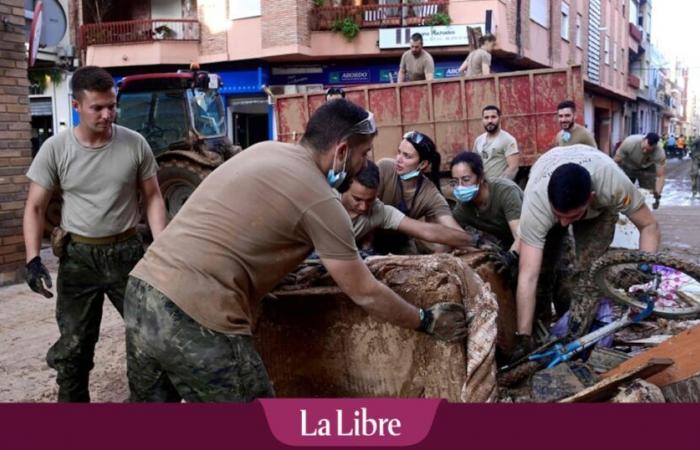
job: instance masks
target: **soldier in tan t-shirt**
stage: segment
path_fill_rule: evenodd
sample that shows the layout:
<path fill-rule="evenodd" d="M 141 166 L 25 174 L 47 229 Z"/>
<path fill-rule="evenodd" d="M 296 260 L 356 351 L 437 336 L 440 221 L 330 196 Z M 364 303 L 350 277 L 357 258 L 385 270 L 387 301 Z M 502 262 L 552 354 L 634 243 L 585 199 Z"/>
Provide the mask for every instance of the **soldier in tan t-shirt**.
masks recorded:
<path fill-rule="evenodd" d="M 379 170 L 374 162 L 368 161 L 366 166 L 355 176 L 349 189 L 342 194 L 341 201 L 351 219 L 356 241 L 360 242 L 376 229 L 391 230 L 396 230 L 408 236 L 429 242 L 447 245 L 453 247 L 465 247 L 474 245 L 473 239 L 464 231 L 451 228 L 438 224 L 419 221 L 410 218 L 393 206 L 386 205 L 377 199 L 377 192 L 380 182 Z"/>
<path fill-rule="evenodd" d="M 381 180 L 377 196 L 384 204 L 396 207 L 410 218 L 417 219 L 424 219 L 429 222 L 436 222 L 451 228 L 461 230 L 461 228 L 453 218 L 446 200 L 439 190 L 439 175 L 441 158 L 432 140 L 425 134 L 415 131 L 406 133 L 398 148 L 396 159 L 383 159 L 378 162 Z M 417 252 L 405 235 L 382 233 L 376 236 L 374 242 L 376 250 L 381 253 L 390 253 L 400 254 Z M 450 251 L 450 246 L 433 246 L 432 251 Z M 429 178 L 423 173 L 430 170 Z"/>
<path fill-rule="evenodd" d="M 423 49 L 423 41 L 421 33 L 416 33 L 411 36 L 411 48 L 404 53 L 401 58 L 398 74 L 398 82 L 427 80 L 432 80 L 434 77 L 434 62 L 432 57 L 427 51 Z"/>
<path fill-rule="evenodd" d="M 561 102 L 558 106 L 557 117 L 561 129 L 556 136 L 553 146 L 562 147 L 583 144 L 591 147 L 598 148 L 593 136 L 586 128 L 576 123 L 576 106 L 573 101 L 567 100 Z"/>
<path fill-rule="evenodd" d="M 483 162 L 486 177 L 491 179 L 501 177 L 513 180 L 517 174 L 519 169 L 519 152 L 517 143 L 515 139 L 511 134 L 500 128 L 500 119 L 501 111 L 496 105 L 488 105 L 482 109 L 482 122 L 486 132 L 476 138 L 474 145 L 472 150 L 480 155 Z"/>
<path fill-rule="evenodd" d="M 425 331 L 442 340 L 461 340 L 466 334 L 465 312 L 461 305 L 439 304 L 425 310 L 412 306 L 374 278 L 358 255 L 349 218 L 333 188 L 339 188 L 364 165 L 376 131 L 373 116 L 358 106 L 344 100 L 334 100 L 323 105 L 311 116 L 300 145 L 271 142 L 258 143 L 226 162 L 204 180 L 132 272 L 127 291 L 126 307 L 128 372 L 132 401 L 176 401 L 181 397 L 189 401 L 247 401 L 274 394 L 269 378 L 251 339 L 253 319 L 263 296 L 268 293 L 314 249 L 331 276 L 348 296 L 375 317 L 403 327 Z"/>
<path fill-rule="evenodd" d="M 576 254 L 573 273 L 564 283 L 572 295 L 569 328 L 574 337 L 587 333 L 596 311 L 597 295 L 580 291 L 580 281 L 592 263 L 606 251 L 612 241 L 619 212 L 627 215 L 640 231 L 640 250 L 656 253 L 660 239 L 660 231 L 658 223 L 645 203 L 642 195 L 613 161 L 603 153 L 585 145 L 552 149 L 539 158 L 533 166 L 525 192 L 519 228 L 520 242 L 520 269 L 517 292 L 519 353 L 530 351 L 533 344 L 531 337 L 540 270 L 543 264 L 556 267 L 561 256 L 561 246 L 569 225 L 573 225 Z M 542 307 L 551 308 L 550 301 Z"/>
<path fill-rule="evenodd" d="M 166 214 L 156 175 L 157 163 L 145 138 L 136 132 L 114 124 L 116 97 L 113 78 L 105 69 L 86 65 L 74 72 L 71 82 L 73 97 L 72 105 L 80 115 L 80 124 L 74 128 L 63 131 L 45 141 L 27 172 L 30 183 L 23 223 L 27 262 L 27 281 L 31 289 L 47 297 L 53 296 L 43 285 L 42 281 L 51 287 L 50 276 L 39 256 L 47 206 L 54 192 L 59 191 L 62 202 L 60 230 L 68 234 L 53 246 L 56 256 L 60 256 L 57 284 L 56 316 L 60 337 L 47 353 L 47 364 L 57 371 L 58 402 L 89 402 L 89 374 L 92 368 L 95 346 L 98 340 L 105 295 L 119 313 L 123 312 L 125 291 L 129 273 L 143 254 L 143 244 L 135 228 L 141 220 L 140 198 L 144 207 L 152 234 L 156 238 L 166 225 Z"/>
<path fill-rule="evenodd" d="M 491 74 L 491 69 L 492 53 L 496 45 L 496 40 L 495 36 L 488 34 L 479 38 L 479 48 L 469 53 L 466 59 L 459 68 L 459 73 L 471 77 Z"/>
<path fill-rule="evenodd" d="M 653 191 L 655 199 L 653 209 L 658 209 L 665 182 L 665 172 L 666 156 L 664 151 L 658 143 L 660 138 L 657 133 L 649 133 L 645 135 L 633 135 L 628 137 L 622 142 L 615 155 L 614 159 L 620 166 L 633 183 L 639 182 L 640 187 Z"/>

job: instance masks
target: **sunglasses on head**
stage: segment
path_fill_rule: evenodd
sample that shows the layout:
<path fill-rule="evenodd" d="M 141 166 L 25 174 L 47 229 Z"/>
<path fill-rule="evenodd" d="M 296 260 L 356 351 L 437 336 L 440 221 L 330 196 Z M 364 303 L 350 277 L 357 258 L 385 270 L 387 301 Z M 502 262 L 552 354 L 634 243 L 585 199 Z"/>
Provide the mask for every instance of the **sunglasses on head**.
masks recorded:
<path fill-rule="evenodd" d="M 415 146 L 420 145 L 425 141 L 426 136 L 418 131 L 413 130 L 408 132 L 403 135 L 403 138 Z"/>

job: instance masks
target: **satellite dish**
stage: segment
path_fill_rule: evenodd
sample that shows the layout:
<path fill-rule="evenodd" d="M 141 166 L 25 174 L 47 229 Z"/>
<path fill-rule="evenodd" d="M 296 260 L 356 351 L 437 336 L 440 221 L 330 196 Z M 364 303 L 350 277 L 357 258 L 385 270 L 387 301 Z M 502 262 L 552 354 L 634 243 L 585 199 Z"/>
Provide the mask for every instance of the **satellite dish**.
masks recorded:
<path fill-rule="evenodd" d="M 43 22 L 41 30 L 40 47 L 52 47 L 57 45 L 63 38 L 67 30 L 67 22 L 66 15 L 62 7 L 57 0 L 43 0 Z"/>
<path fill-rule="evenodd" d="M 28 66 L 32 67 L 36 59 L 39 46 L 42 27 L 43 11 L 43 6 L 42 1 L 37 1 L 34 11 L 30 33 L 29 46 L 29 57 Z"/>

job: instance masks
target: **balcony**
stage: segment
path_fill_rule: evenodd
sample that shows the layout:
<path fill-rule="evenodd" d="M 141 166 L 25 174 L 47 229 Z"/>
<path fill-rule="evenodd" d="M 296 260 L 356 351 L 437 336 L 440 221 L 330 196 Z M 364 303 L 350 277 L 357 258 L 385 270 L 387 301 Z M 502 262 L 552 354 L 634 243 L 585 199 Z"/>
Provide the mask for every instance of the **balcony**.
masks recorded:
<path fill-rule="evenodd" d="M 641 43 L 643 39 L 643 32 L 639 27 L 632 23 L 629 23 L 629 33 L 632 38 L 638 43 Z"/>
<path fill-rule="evenodd" d="M 640 78 L 632 74 L 628 74 L 628 85 L 633 88 L 635 89 L 639 89 L 641 85 L 641 81 Z"/>
<path fill-rule="evenodd" d="M 438 24 L 436 14 L 447 14 L 449 0 L 436 0 L 419 3 L 403 4 L 374 4 L 351 6 L 314 6 L 311 13 L 311 27 L 312 31 L 332 30 L 338 26 L 343 19 L 350 18 L 360 29 L 367 28 L 384 28 Z"/>
<path fill-rule="evenodd" d="M 185 19 L 152 19 L 148 20 L 139 20 L 85 24 L 80 27 L 80 43 L 82 50 L 92 45 L 109 45 L 118 44 L 169 41 L 193 41 L 198 42 L 200 38 L 200 25 L 197 20 Z"/>

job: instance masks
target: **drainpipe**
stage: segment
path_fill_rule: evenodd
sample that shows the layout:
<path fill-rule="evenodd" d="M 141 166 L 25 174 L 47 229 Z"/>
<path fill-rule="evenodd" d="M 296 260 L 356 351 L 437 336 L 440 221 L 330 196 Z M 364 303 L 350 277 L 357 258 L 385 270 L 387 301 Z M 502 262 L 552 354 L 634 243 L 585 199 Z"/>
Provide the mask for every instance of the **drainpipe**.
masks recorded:
<path fill-rule="evenodd" d="M 516 0 L 516 15 L 515 38 L 517 50 L 517 54 L 520 59 L 523 55 L 522 42 L 522 0 Z"/>

